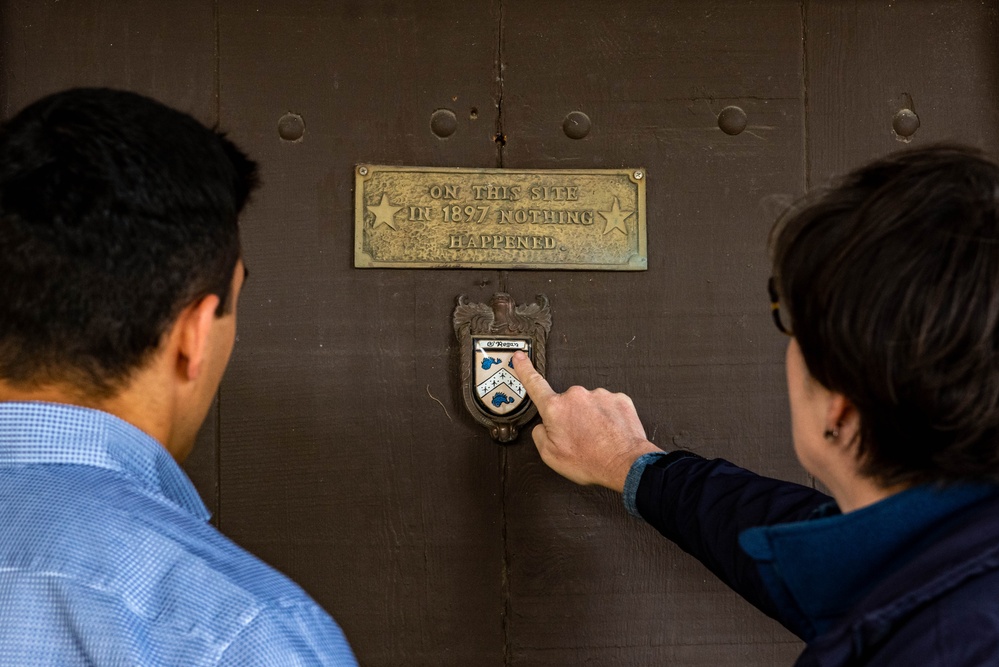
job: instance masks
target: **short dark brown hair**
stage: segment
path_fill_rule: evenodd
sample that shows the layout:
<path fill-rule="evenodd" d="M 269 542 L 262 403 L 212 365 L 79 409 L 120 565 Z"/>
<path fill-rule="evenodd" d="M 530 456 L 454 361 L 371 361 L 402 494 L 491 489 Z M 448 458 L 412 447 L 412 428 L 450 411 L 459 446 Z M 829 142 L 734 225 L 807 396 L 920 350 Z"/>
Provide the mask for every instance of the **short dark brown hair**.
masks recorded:
<path fill-rule="evenodd" d="M 856 407 L 860 416 L 859 458 L 862 473 L 885 485 L 939 481 L 999 480 L 999 164 L 976 149 L 951 143 L 894 153 L 851 172 L 830 188 L 806 197 L 777 222 L 772 233 L 773 269 L 783 304 L 811 375 L 827 388 L 844 394 Z"/>
<path fill-rule="evenodd" d="M 210 293 L 220 295 L 220 315 L 230 304 L 230 282 L 241 253 L 237 218 L 256 182 L 256 165 L 226 138 L 183 113 L 135 93 L 105 89 L 74 89 L 47 96 L 24 109 L 0 128 L 0 378 L 20 386 L 67 382 L 93 395 L 111 395 L 159 344 L 160 338 L 184 306 Z"/>

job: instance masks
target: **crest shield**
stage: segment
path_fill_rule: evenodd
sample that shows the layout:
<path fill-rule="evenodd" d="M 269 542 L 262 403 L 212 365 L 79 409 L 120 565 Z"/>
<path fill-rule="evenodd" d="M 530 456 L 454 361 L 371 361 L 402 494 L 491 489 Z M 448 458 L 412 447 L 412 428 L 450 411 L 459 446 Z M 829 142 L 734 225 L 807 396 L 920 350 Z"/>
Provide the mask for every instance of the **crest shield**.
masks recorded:
<path fill-rule="evenodd" d="M 519 410 L 525 408 L 530 400 L 514 369 L 512 360 L 514 352 L 520 350 L 531 356 L 531 340 L 522 338 L 472 336 L 474 396 L 480 409 L 491 415 L 500 416 L 513 415 Z"/>
<path fill-rule="evenodd" d="M 467 302 L 464 296 L 460 297 L 452 318 L 461 353 L 461 381 L 466 407 L 475 420 L 488 428 L 493 438 L 500 442 L 510 442 L 518 436 L 518 428 L 538 413 L 512 365 L 513 354 L 518 350 L 528 354 L 540 374 L 545 373 L 545 346 L 551 322 L 547 297 L 539 294 L 535 303 L 517 306 L 508 294 L 496 293 L 488 304 Z"/>

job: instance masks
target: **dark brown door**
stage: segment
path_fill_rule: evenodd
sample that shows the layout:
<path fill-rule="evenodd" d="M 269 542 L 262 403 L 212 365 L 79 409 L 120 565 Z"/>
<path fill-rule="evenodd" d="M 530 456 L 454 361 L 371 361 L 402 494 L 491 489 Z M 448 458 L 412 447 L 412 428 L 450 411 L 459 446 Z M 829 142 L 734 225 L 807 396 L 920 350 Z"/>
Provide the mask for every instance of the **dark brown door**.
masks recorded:
<path fill-rule="evenodd" d="M 222 531 L 297 580 L 340 621 L 364 665 L 789 665 L 802 647 L 796 639 L 735 596 L 695 562 L 625 513 L 616 494 L 572 486 L 541 465 L 527 435 L 509 447 L 499 447 L 463 412 L 450 316 L 459 293 L 481 301 L 502 290 L 523 301 L 544 292 L 552 301 L 554 325 L 549 345 L 549 378 L 554 386 L 603 386 L 631 394 L 655 443 L 723 457 L 764 473 L 808 484 L 791 451 L 783 375 L 783 338 L 773 329 L 766 306 L 767 233 L 782 200 L 872 157 L 913 142 L 955 138 L 999 151 L 999 21 L 994 3 L 958 2 L 534 1 L 347 2 L 230 0 L 22 2 L 1 3 L 3 117 L 40 95 L 71 85 L 112 85 L 146 92 L 223 128 L 262 163 L 264 185 L 243 221 L 245 254 L 252 274 L 240 306 L 240 337 L 217 403 L 188 467 Z M 648 175 L 648 272 L 621 274 L 596 272 L 359 270 L 353 268 L 353 166 L 360 162 L 412 165 L 527 168 L 646 168 Z M 587 114 L 592 128 L 579 140 L 565 135 L 562 119 L 573 110 Z M 454 134 L 441 138 L 430 126 L 432 112 L 449 108 L 458 119 Z M 920 127 L 907 137 L 892 130 L 900 110 L 914 110 Z"/>

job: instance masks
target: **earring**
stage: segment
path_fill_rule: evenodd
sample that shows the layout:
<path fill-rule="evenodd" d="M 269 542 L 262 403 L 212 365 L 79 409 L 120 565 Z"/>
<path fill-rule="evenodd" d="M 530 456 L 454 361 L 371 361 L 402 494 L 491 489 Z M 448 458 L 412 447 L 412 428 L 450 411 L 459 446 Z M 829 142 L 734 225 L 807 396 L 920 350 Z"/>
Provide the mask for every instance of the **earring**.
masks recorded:
<path fill-rule="evenodd" d="M 832 430 L 834 429 L 827 429 L 824 433 L 825 439 L 830 440 L 836 440 L 839 436 L 839 429 Z"/>

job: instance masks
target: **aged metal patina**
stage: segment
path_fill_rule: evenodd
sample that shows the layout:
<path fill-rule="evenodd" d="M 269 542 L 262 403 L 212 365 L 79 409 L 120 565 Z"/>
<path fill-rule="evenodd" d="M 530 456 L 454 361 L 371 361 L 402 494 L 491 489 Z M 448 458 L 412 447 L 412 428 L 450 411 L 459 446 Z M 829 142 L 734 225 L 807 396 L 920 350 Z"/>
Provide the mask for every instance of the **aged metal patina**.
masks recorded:
<path fill-rule="evenodd" d="M 591 170 L 513 170 L 410 167 L 359 165 L 355 171 L 355 266 L 361 268 L 456 268 L 646 270 L 647 266 L 645 187 L 645 169 Z"/>
<path fill-rule="evenodd" d="M 460 296 L 453 315 L 453 325 L 460 349 L 460 370 L 463 396 L 466 407 L 475 420 L 488 428 L 492 438 L 504 444 L 515 439 L 521 426 L 535 416 L 537 410 L 520 381 L 512 362 L 513 354 L 519 350 L 528 354 L 539 373 L 544 374 L 546 367 L 546 340 L 551 327 L 551 316 L 547 296 L 538 295 L 534 304 L 516 305 L 508 293 L 495 293 L 488 304 L 468 302 L 464 295 Z"/>

